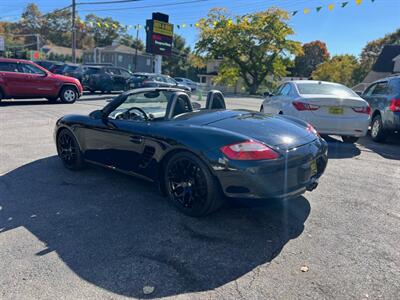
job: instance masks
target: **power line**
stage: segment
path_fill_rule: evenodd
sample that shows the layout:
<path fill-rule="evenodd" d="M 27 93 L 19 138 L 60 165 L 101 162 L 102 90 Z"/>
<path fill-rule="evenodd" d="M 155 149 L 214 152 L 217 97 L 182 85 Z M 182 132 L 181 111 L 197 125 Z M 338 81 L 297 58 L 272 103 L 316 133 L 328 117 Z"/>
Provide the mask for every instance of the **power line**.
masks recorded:
<path fill-rule="evenodd" d="M 124 11 L 130 9 L 138 9 L 158 7 L 163 7 L 180 5 L 187 4 L 202 2 L 210 1 L 212 0 L 190 0 L 192 1 L 187 1 L 171 3 L 166 4 L 150 5 L 141 6 L 131 7 L 118 8 L 104 9 L 84 10 L 80 10 L 80 12 L 86 12 L 90 11 L 90 12 L 109 11 Z"/>
<path fill-rule="evenodd" d="M 143 1 L 141 0 L 117 0 L 115 1 L 109 1 L 93 2 L 84 2 L 76 3 L 76 5 L 91 5 L 108 4 L 125 3 L 130 2 L 134 2 Z"/>

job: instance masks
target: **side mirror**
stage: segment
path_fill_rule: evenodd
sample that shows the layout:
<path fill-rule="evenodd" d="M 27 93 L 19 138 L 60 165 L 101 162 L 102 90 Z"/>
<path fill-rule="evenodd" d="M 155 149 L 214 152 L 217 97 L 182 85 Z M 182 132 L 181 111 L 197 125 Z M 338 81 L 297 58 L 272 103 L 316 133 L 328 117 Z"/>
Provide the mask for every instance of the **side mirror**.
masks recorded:
<path fill-rule="evenodd" d="M 201 104 L 197 102 L 192 102 L 192 106 L 194 110 L 200 110 L 201 108 Z"/>
<path fill-rule="evenodd" d="M 105 116 L 102 110 L 96 110 L 92 112 L 89 115 L 90 118 L 95 119 L 104 119 L 105 117 Z"/>
<path fill-rule="evenodd" d="M 268 91 L 267 91 L 262 94 L 266 97 L 271 97 L 274 95 Z"/>

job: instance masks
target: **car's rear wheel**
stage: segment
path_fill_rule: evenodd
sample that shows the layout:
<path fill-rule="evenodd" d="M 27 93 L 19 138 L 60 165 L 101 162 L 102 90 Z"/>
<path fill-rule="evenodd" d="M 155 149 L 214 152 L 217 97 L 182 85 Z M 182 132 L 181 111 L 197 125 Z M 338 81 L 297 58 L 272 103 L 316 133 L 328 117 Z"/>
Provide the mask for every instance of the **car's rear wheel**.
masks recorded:
<path fill-rule="evenodd" d="M 78 98 L 78 94 L 75 87 L 70 86 L 65 86 L 67 87 L 63 87 L 60 94 L 61 101 L 64 103 L 74 103 Z"/>
<path fill-rule="evenodd" d="M 373 119 L 371 127 L 371 135 L 372 139 L 376 142 L 384 142 L 386 139 L 388 135 L 388 134 L 383 127 L 382 119 L 380 115 L 378 113 Z"/>
<path fill-rule="evenodd" d="M 341 137 L 344 143 L 352 144 L 357 142 L 359 138 L 358 137 L 348 136 L 343 136 Z"/>
<path fill-rule="evenodd" d="M 84 167 L 84 162 L 82 154 L 77 141 L 72 132 L 67 129 L 62 129 L 60 133 L 58 134 L 57 139 L 57 150 L 59 158 L 61 159 L 65 167 L 72 170 L 78 170 Z"/>
<path fill-rule="evenodd" d="M 165 169 L 165 187 L 170 200 L 175 207 L 186 215 L 197 217 L 204 216 L 220 208 L 224 202 L 223 197 L 219 191 L 219 187 L 206 164 L 194 155 L 188 152 L 179 152 L 171 157 L 166 164 Z"/>
<path fill-rule="evenodd" d="M 264 110 L 263 106 L 260 107 L 260 112 L 263 112 Z"/>

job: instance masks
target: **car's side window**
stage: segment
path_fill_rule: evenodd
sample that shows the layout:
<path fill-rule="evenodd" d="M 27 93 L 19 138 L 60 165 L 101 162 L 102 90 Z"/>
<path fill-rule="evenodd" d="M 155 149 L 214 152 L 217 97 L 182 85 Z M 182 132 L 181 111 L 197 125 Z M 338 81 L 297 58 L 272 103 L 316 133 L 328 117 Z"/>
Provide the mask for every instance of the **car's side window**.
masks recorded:
<path fill-rule="evenodd" d="M 45 75 L 46 73 L 42 70 L 33 65 L 24 63 L 20 63 L 19 66 L 19 70 L 21 73 L 34 74 L 41 75 Z"/>
<path fill-rule="evenodd" d="M 282 88 L 281 93 L 281 95 L 286 96 L 288 96 L 289 95 L 291 91 L 291 87 L 290 84 L 284 84 L 286 85 Z"/>
<path fill-rule="evenodd" d="M 377 83 L 373 91 L 372 90 L 372 95 L 384 95 L 388 94 L 388 86 L 387 82 L 380 82 L 378 83 Z"/>
<path fill-rule="evenodd" d="M 374 85 L 370 85 L 364 92 L 363 95 L 366 96 L 371 96 L 374 89 L 375 89 L 376 85 L 377 84 L 372 84 Z"/>
<path fill-rule="evenodd" d="M 5 62 L 0 62 L 0 72 L 18 72 L 18 70 L 17 63 Z"/>
<path fill-rule="evenodd" d="M 120 69 L 121 75 L 125 77 L 130 77 L 131 76 L 129 72 L 122 69 Z"/>
<path fill-rule="evenodd" d="M 281 92 L 285 85 L 286 84 L 283 84 L 279 86 L 274 94 L 274 95 L 278 96 L 281 95 Z"/>

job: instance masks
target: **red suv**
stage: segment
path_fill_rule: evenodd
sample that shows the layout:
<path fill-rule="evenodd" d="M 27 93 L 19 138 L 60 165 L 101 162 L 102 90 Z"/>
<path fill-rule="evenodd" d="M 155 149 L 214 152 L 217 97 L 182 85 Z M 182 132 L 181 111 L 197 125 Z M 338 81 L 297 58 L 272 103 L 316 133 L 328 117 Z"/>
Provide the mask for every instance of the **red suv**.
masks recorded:
<path fill-rule="evenodd" d="M 83 89 L 79 81 L 75 78 L 54 74 L 34 63 L 30 61 L 15 59 L 8 59 L 0 58 L 0 99 L 11 98 L 15 98 L 19 99 L 24 98 L 46 98 L 51 102 L 55 102 L 59 97 L 63 103 L 73 103 L 82 95 Z"/>

